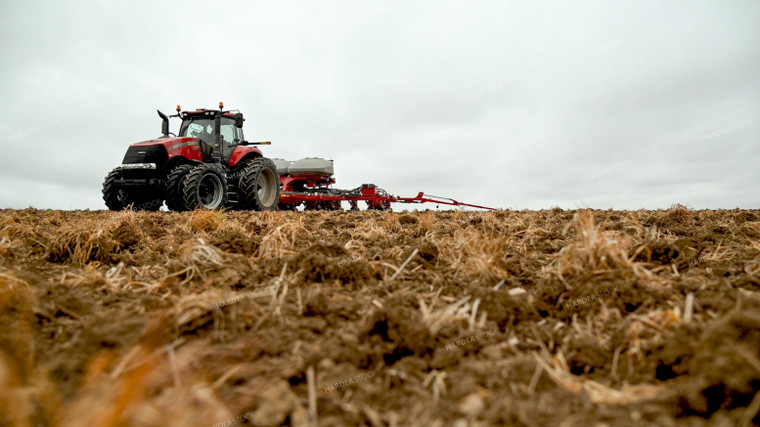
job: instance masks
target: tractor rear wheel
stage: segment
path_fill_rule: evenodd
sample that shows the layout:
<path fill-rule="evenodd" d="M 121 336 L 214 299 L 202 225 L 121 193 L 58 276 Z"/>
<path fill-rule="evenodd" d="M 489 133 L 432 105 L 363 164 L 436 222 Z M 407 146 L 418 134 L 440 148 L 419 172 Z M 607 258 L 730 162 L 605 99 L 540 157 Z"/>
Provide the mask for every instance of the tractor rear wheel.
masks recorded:
<path fill-rule="evenodd" d="M 115 182 L 119 174 L 119 169 L 114 169 L 105 178 L 102 188 L 102 193 L 105 203 L 109 210 L 116 211 L 122 210 L 128 205 L 127 194 L 117 186 Z"/>
<path fill-rule="evenodd" d="M 248 209 L 256 211 L 262 211 L 275 210 L 278 206 L 280 191 L 280 181 L 275 165 L 270 159 L 264 158 L 256 158 L 245 166 L 241 172 L 241 177 L 238 186 L 238 193 L 240 197 L 240 204 L 243 209 Z"/>
<path fill-rule="evenodd" d="M 187 206 L 184 203 L 182 192 L 182 184 L 185 177 L 194 166 L 189 164 L 182 164 L 171 169 L 167 176 L 165 197 L 167 206 L 169 210 L 179 212 L 188 210 Z"/>
<path fill-rule="evenodd" d="M 227 201 L 227 192 L 226 177 L 220 166 L 216 164 L 201 164 L 190 170 L 185 179 L 181 181 L 182 195 L 184 206 L 188 209 L 206 209 L 210 210 L 223 208 Z"/>

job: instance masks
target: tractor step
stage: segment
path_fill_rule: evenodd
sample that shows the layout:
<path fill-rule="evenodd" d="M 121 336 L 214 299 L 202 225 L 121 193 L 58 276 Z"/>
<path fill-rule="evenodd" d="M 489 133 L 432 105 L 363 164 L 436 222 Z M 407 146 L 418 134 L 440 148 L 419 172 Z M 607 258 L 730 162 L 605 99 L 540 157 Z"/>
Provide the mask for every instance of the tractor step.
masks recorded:
<path fill-rule="evenodd" d="M 234 208 L 239 204 L 239 197 L 237 193 L 236 187 L 233 183 L 228 180 L 227 185 L 227 203 L 229 207 Z"/>

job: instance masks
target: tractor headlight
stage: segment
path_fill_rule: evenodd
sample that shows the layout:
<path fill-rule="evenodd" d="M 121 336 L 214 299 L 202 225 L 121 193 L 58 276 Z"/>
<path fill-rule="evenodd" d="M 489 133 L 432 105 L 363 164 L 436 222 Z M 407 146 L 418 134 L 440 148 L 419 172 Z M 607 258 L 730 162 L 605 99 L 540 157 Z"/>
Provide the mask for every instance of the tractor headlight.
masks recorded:
<path fill-rule="evenodd" d="M 132 164 L 123 164 L 119 167 L 123 170 L 144 169 L 154 170 L 157 169 L 157 165 L 154 163 L 134 163 Z"/>

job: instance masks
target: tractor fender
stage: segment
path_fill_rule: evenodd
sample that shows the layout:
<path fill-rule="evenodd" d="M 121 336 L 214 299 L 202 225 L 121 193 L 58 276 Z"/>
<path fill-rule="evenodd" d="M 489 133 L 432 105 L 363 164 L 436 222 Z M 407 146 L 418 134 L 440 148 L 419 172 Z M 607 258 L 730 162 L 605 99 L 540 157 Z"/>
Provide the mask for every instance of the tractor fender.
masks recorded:
<path fill-rule="evenodd" d="M 197 165 L 203 163 L 199 160 L 192 160 L 180 155 L 177 155 L 171 158 L 170 158 L 163 169 L 165 173 L 167 173 L 176 167 L 183 164 Z"/>
<path fill-rule="evenodd" d="M 247 146 L 236 146 L 231 155 L 228 163 L 229 167 L 233 167 L 244 162 L 246 160 L 255 158 L 260 157 L 264 157 L 262 153 L 258 148 Z"/>

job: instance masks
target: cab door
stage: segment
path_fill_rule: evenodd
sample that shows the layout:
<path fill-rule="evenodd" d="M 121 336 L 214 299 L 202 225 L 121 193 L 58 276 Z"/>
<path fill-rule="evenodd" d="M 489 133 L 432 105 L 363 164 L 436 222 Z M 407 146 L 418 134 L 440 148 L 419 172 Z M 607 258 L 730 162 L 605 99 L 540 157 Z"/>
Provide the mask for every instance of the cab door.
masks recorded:
<path fill-rule="evenodd" d="M 229 160 L 234 150 L 243 139 L 241 129 L 236 126 L 234 119 L 223 117 L 221 121 L 220 134 L 222 139 L 223 155 L 223 161 L 225 164 L 229 164 Z"/>

